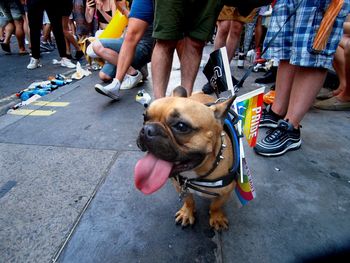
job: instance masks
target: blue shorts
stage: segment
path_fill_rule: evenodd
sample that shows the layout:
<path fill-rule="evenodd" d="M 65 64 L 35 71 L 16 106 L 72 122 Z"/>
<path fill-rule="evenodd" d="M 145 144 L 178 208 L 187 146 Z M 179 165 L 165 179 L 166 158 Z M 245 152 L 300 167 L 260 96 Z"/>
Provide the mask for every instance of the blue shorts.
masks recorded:
<path fill-rule="evenodd" d="M 10 22 L 14 20 L 21 20 L 23 19 L 22 15 L 24 15 L 24 10 L 22 6 L 19 1 L 15 0 L 17 1 L 3 1 L 0 5 L 0 27 L 6 26 L 5 25 L 9 22 Z"/>
<path fill-rule="evenodd" d="M 292 0 L 288 1 L 278 0 L 273 9 L 271 20 L 264 42 L 265 47 L 279 30 L 282 25 L 282 30 L 272 42 L 263 57 L 268 59 L 281 60 L 289 60 L 290 64 L 298 66 L 313 67 L 331 69 L 334 54 L 342 36 L 343 30 L 343 24 L 349 12 L 349 0 L 345 0 L 343 7 L 335 20 L 326 48 L 321 51 L 314 50 L 312 46 L 318 29 L 324 14 L 331 0 L 321 0 L 317 1 L 311 0 Z M 283 25 L 287 18 L 296 8 L 296 12 L 287 23 Z M 302 3 L 297 7 L 300 1 Z"/>
<path fill-rule="evenodd" d="M 134 58 L 132 62 L 132 67 L 139 70 L 140 69 L 145 65 L 150 62 L 151 56 L 149 52 L 146 51 L 148 50 L 144 48 L 139 43 L 136 47 Z M 109 48 L 119 53 L 124 39 L 123 38 L 120 38 L 116 39 L 100 39 L 101 44 L 106 48 Z M 116 66 L 106 61 L 106 62 L 102 68 L 101 71 L 112 78 L 114 78 L 116 73 Z"/>
<path fill-rule="evenodd" d="M 152 24 L 153 23 L 154 15 L 154 11 L 153 0 L 133 0 L 131 8 L 129 15 L 129 18 L 136 18 L 144 21 L 148 23 L 148 24 Z"/>

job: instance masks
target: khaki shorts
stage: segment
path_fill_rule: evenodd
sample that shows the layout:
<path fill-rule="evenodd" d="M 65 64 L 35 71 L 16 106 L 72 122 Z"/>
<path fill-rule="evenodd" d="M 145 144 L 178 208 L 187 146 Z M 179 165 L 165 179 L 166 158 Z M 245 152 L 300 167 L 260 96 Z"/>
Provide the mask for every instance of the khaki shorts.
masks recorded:
<path fill-rule="evenodd" d="M 245 17 L 240 15 L 237 8 L 228 6 L 225 5 L 222 9 L 219 15 L 218 19 L 219 21 L 226 20 L 231 20 L 238 21 L 244 23 L 248 23 L 253 21 L 258 12 L 259 8 L 253 9 L 251 13 L 247 16 Z"/>

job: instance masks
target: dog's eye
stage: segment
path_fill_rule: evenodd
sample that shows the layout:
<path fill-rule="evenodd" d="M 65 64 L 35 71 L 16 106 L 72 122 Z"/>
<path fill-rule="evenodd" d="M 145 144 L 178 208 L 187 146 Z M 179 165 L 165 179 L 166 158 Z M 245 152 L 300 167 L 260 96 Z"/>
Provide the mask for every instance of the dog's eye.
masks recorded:
<path fill-rule="evenodd" d="M 173 126 L 176 130 L 180 132 L 185 133 L 189 132 L 191 130 L 190 127 L 186 124 L 182 122 L 179 122 L 177 123 Z"/>

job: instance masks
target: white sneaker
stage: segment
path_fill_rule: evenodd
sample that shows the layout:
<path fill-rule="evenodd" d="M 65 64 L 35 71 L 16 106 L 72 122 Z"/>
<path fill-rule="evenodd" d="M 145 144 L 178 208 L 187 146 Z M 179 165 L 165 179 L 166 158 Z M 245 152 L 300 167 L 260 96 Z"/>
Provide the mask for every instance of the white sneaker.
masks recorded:
<path fill-rule="evenodd" d="M 27 69 L 33 69 L 38 68 L 43 66 L 40 64 L 40 60 L 38 59 L 36 59 L 32 57 L 30 60 L 30 62 L 27 66 Z"/>
<path fill-rule="evenodd" d="M 115 79 L 114 78 L 113 82 L 106 86 L 102 86 L 101 84 L 96 84 L 95 86 L 95 90 L 99 93 L 103 95 L 107 96 L 115 100 L 119 100 L 120 99 L 119 92 L 121 84 L 120 84 L 119 80 Z"/>
<path fill-rule="evenodd" d="M 77 66 L 69 60 L 70 59 L 63 57 L 65 58 L 62 58 L 60 62 L 61 66 L 69 68 L 74 68 Z"/>
<path fill-rule="evenodd" d="M 142 80 L 142 76 L 141 72 L 137 70 L 137 75 L 134 76 L 126 74 L 121 84 L 120 90 L 126 90 L 131 89 L 137 86 L 138 83 Z"/>

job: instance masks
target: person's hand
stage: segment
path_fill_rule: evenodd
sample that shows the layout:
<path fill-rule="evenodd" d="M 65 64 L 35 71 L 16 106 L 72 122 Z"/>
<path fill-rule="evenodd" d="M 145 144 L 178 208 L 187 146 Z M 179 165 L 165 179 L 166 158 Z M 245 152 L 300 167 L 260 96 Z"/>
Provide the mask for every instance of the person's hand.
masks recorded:
<path fill-rule="evenodd" d="M 86 3 L 88 7 L 95 7 L 96 5 L 95 0 L 87 0 L 87 3 Z"/>
<path fill-rule="evenodd" d="M 103 11 L 103 2 L 102 1 L 96 0 L 96 7 L 99 11 Z"/>

